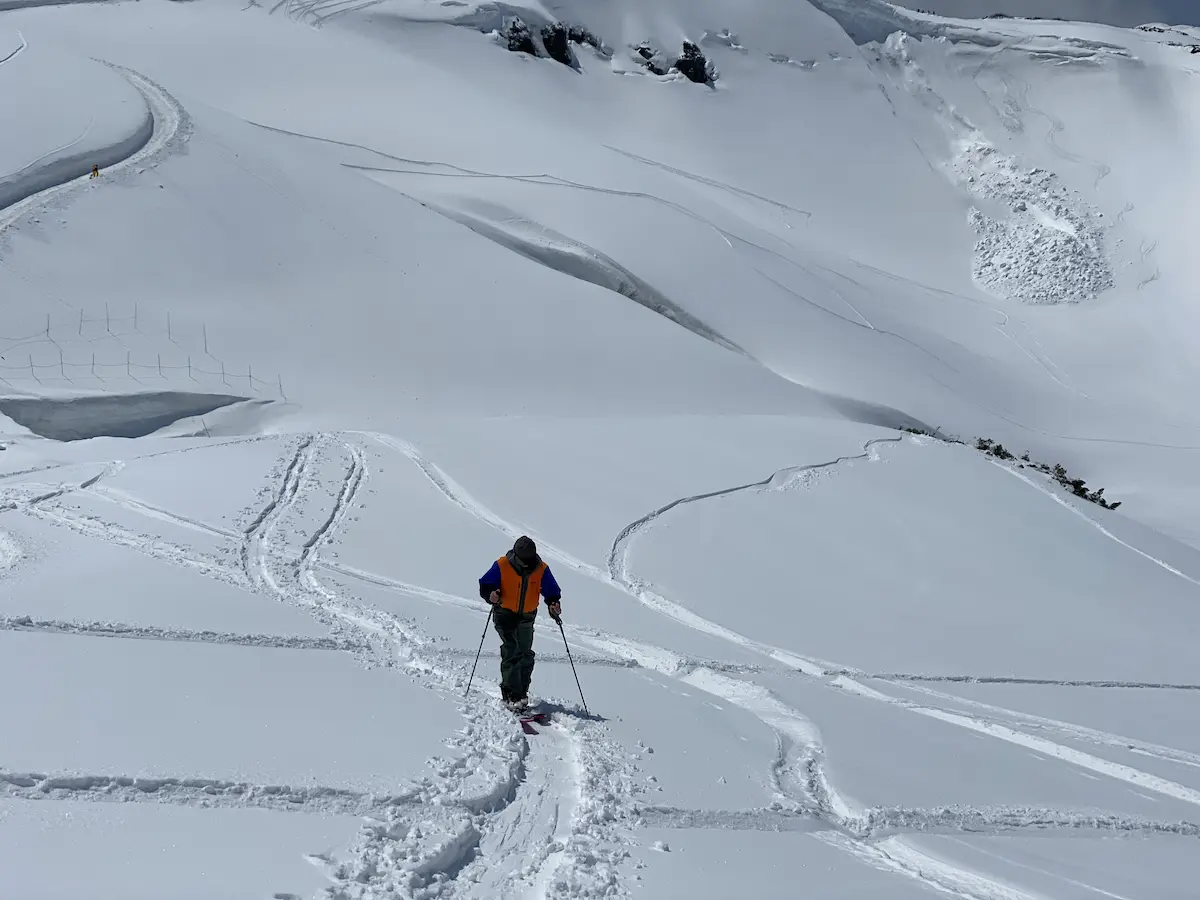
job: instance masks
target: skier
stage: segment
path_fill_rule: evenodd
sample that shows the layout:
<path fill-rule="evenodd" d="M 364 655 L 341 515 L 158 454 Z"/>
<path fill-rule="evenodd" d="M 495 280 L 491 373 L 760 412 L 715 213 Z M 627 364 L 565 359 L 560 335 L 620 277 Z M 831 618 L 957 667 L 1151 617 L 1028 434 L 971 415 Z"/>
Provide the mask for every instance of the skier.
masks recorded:
<path fill-rule="evenodd" d="M 535 661 L 533 648 L 534 628 L 540 596 L 545 598 L 550 616 L 557 622 L 561 615 L 561 591 L 550 569 L 539 557 L 534 541 L 525 535 L 515 541 L 512 549 L 494 563 L 479 580 L 480 596 L 493 606 L 493 624 L 501 639 L 501 693 L 506 706 L 516 711 L 528 707 L 528 692 Z"/>

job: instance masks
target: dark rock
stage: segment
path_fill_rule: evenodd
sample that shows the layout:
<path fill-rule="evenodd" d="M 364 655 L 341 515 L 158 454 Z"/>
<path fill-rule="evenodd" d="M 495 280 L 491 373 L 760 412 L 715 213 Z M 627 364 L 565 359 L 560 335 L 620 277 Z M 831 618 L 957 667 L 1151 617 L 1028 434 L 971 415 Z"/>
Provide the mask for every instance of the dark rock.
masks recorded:
<path fill-rule="evenodd" d="M 698 46 L 692 42 L 684 41 L 682 54 L 673 66 L 693 82 L 703 84 L 709 84 L 713 80 L 710 65 Z"/>
<path fill-rule="evenodd" d="M 643 59 L 648 70 L 654 74 L 661 76 L 667 74 L 667 67 L 662 64 L 661 59 L 661 54 L 656 50 L 648 42 L 644 42 L 635 48 L 635 52 Z"/>
<path fill-rule="evenodd" d="M 522 52 L 534 56 L 538 56 L 537 49 L 528 27 L 520 18 L 516 17 L 509 24 L 505 33 L 509 50 L 515 52 Z"/>
<path fill-rule="evenodd" d="M 541 32 L 542 42 L 548 56 L 552 59 L 573 68 L 577 65 L 569 44 L 569 34 L 567 28 L 560 23 L 553 23 L 544 27 Z"/>

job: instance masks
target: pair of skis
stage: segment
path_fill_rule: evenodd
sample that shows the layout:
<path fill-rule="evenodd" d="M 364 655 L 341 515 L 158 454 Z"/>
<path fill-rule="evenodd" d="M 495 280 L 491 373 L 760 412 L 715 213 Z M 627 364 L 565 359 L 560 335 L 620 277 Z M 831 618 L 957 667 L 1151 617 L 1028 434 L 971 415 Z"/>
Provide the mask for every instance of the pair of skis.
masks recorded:
<path fill-rule="evenodd" d="M 518 718 L 524 733 L 534 735 L 539 733 L 533 726 L 534 723 L 541 725 L 549 725 L 551 722 L 550 716 L 546 713 L 542 712 L 517 712 Z"/>

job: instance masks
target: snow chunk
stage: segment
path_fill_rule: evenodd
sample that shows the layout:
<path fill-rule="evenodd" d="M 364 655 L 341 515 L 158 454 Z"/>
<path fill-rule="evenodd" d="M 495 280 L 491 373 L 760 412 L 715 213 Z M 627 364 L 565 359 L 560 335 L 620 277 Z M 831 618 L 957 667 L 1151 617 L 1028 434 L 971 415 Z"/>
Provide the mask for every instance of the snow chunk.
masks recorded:
<path fill-rule="evenodd" d="M 969 219 L 978 236 L 973 263 L 973 277 L 984 288 L 1001 297 L 1036 304 L 1077 303 L 1092 300 L 1114 285 L 1114 274 L 1104 248 L 1104 235 L 1098 213 L 1065 188 L 1055 175 L 1041 168 L 1026 169 L 980 138 L 963 142 L 952 169 L 962 185 L 985 202 L 971 208 Z"/>

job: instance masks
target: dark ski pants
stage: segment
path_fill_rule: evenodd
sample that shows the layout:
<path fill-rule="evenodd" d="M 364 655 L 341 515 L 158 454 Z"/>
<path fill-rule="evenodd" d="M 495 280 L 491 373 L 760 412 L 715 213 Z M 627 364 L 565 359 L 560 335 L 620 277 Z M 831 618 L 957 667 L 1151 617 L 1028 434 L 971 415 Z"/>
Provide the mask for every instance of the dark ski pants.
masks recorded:
<path fill-rule="evenodd" d="M 494 626 L 501 639 L 501 688 L 505 699 L 522 699 L 527 697 L 535 662 L 533 646 L 536 612 L 519 614 L 510 610 L 497 607 L 494 611 Z"/>

